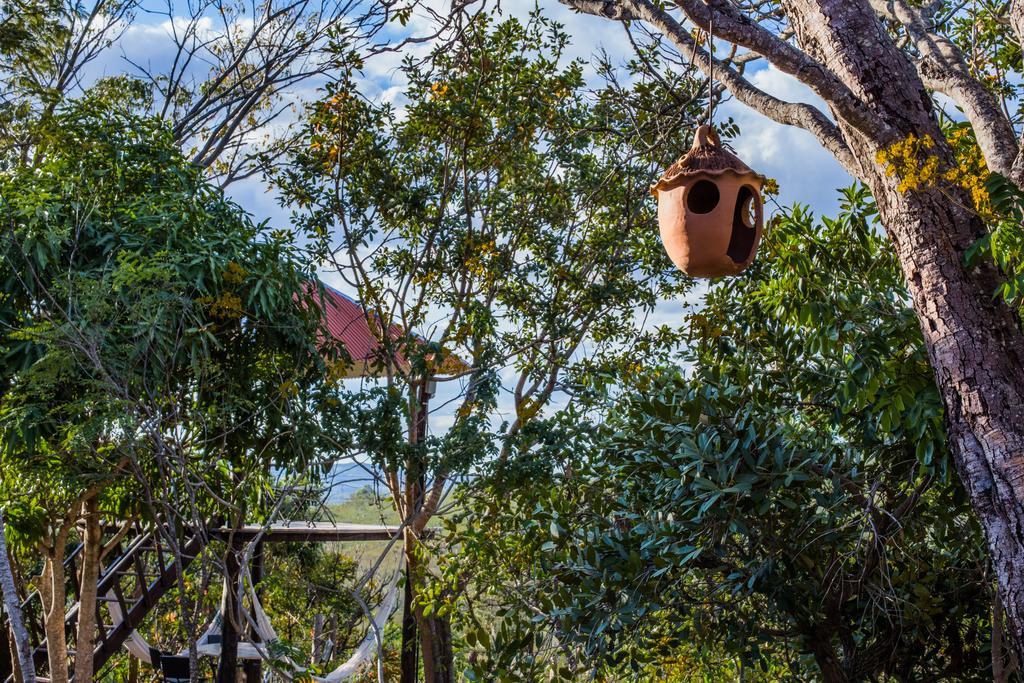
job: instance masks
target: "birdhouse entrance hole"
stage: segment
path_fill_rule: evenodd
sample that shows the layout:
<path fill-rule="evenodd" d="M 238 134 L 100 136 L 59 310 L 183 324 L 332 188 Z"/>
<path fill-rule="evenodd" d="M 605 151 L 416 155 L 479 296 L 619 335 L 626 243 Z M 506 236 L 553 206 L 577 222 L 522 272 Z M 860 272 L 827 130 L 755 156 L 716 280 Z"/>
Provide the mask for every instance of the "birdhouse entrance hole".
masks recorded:
<path fill-rule="evenodd" d="M 713 182 L 707 180 L 703 180 L 696 183 L 689 191 L 687 198 L 687 205 L 690 211 L 696 214 L 707 214 L 714 210 L 720 200 L 720 192 L 717 185 Z"/>
<path fill-rule="evenodd" d="M 755 191 L 749 186 L 745 185 L 740 188 L 737 200 L 730 241 L 727 250 L 727 254 L 734 263 L 741 264 L 747 262 L 755 245 L 757 234 L 756 228 L 760 220 L 760 206 Z"/>

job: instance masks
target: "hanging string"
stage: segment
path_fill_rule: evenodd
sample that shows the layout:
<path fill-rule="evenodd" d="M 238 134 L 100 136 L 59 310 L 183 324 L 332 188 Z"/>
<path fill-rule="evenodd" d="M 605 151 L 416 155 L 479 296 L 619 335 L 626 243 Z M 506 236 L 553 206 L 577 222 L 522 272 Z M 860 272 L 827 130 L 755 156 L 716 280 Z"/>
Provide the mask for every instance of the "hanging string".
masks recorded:
<path fill-rule="evenodd" d="M 709 7 L 709 22 L 707 34 L 708 51 L 709 59 L 708 92 L 709 99 L 707 123 L 709 126 L 713 125 L 714 105 L 714 70 L 713 15 Z"/>

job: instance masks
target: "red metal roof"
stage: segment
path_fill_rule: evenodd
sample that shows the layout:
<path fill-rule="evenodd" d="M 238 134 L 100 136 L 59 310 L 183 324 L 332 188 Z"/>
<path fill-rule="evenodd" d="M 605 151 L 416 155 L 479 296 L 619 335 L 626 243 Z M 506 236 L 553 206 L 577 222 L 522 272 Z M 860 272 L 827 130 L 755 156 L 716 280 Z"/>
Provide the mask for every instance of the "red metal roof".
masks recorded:
<path fill-rule="evenodd" d="M 346 376 L 355 377 L 377 374 L 370 368 L 374 361 L 380 358 L 381 348 L 379 341 L 368 323 L 367 314 L 359 302 L 321 281 L 323 288 L 323 309 L 327 332 L 333 340 L 340 342 L 345 348 L 353 362 L 353 366 Z"/>
<path fill-rule="evenodd" d="M 371 331 L 362 307 L 358 302 L 324 283 L 324 295 L 325 317 L 327 328 L 332 338 L 343 343 L 354 361 L 372 360 L 379 351 L 379 343 Z"/>
<path fill-rule="evenodd" d="M 327 331 L 334 340 L 342 343 L 353 361 L 353 367 L 347 375 L 351 377 L 368 376 L 380 374 L 379 367 L 382 351 L 376 332 L 371 330 L 368 318 L 369 314 L 359 302 L 323 282 L 324 309 Z M 457 356 L 448 355 L 439 369 L 443 373 L 457 373 L 469 369 Z M 391 333 L 393 340 L 402 337 L 401 329 L 392 324 Z M 398 365 L 406 370 L 407 364 L 406 359 L 399 354 L 397 358 Z M 425 341 L 421 336 L 415 335 L 418 340 Z"/>

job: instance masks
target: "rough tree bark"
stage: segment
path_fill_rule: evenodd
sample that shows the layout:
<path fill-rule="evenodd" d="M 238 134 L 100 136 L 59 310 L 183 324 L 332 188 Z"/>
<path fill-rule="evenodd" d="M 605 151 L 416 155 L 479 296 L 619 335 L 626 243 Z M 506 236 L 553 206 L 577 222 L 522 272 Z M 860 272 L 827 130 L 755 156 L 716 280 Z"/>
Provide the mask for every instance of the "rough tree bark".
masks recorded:
<path fill-rule="evenodd" d="M 84 528 L 81 575 L 80 579 L 79 606 L 74 663 L 74 681 L 88 681 L 92 679 L 93 673 L 94 652 L 97 635 L 97 594 L 100 565 L 103 548 L 98 495 L 85 502 L 83 516 Z"/>
<path fill-rule="evenodd" d="M 1022 184 L 1024 161 L 1008 121 L 994 120 L 1002 114 L 986 90 L 973 83 L 958 51 L 932 33 L 936 24 L 929 19 L 940 3 L 912 3 L 901 0 L 780 0 L 780 5 L 795 33 L 796 45 L 783 40 L 727 0 L 675 0 L 689 19 L 705 30 L 713 26 L 716 37 L 742 45 L 812 88 L 827 103 L 832 121 L 811 106 L 781 101 L 758 89 L 737 70 L 707 54 L 677 19 L 649 0 L 561 0 L 576 9 L 614 20 L 642 20 L 666 37 L 705 74 L 713 62 L 715 75 L 737 98 L 777 122 L 806 128 L 856 177 L 868 185 L 877 200 L 880 216 L 895 248 L 911 294 L 935 377 L 945 405 L 949 439 L 958 472 L 985 531 L 1007 624 L 1007 633 L 1019 658 L 1024 656 L 1024 335 L 1013 310 L 993 295 L 1002 278 L 992 264 L 969 268 L 964 265 L 964 251 L 987 231 L 962 190 L 942 182 L 916 190 L 899 191 L 899 177 L 888 176 L 876 153 L 911 134 L 936 141 L 934 152 L 948 168 L 953 156 L 941 133 L 928 88 L 942 89 L 962 106 L 974 129 L 990 167 Z M 920 44 L 918 57 L 899 49 L 878 17 L 902 22 L 910 38 Z M 1024 0 L 1013 0 L 1010 18 L 1019 35 L 1024 35 Z"/>
<path fill-rule="evenodd" d="M 921 325 L 925 343 L 946 408 L 949 436 L 957 468 L 985 531 L 1016 651 L 1024 653 L 1024 335 L 1011 308 L 993 296 L 1001 278 L 993 265 L 966 268 L 963 253 L 987 231 L 963 192 L 951 186 L 901 193 L 898 180 L 874 160 L 884 142 L 860 134 L 841 118 L 837 121 L 859 167 L 857 175 L 871 188 L 878 204 L 880 216 L 897 252 Z M 814 0 L 789 0 L 786 4 L 800 44 L 808 54 L 829 67 L 880 118 L 903 137 L 911 134 L 943 141 L 930 98 L 915 68 L 890 39 L 866 2 Z M 941 143 L 936 150 L 947 167 L 953 162 L 949 150 Z"/>
<path fill-rule="evenodd" d="M 44 631 L 46 638 L 50 683 L 67 683 L 69 673 L 67 644 L 65 630 L 66 600 L 66 577 L 63 562 L 63 554 L 67 534 L 58 534 L 57 542 L 52 546 L 44 547 L 44 564 L 38 587 L 44 614 Z"/>
<path fill-rule="evenodd" d="M 35 683 L 36 675 L 28 631 L 25 626 L 23 614 L 21 610 L 21 600 L 18 594 L 14 575 L 11 565 L 6 543 L 6 528 L 4 518 L 4 511 L 0 507 L 0 586 L 2 590 L 5 610 L 14 642 L 14 649 L 17 653 L 17 662 L 22 680 L 28 683 Z"/>

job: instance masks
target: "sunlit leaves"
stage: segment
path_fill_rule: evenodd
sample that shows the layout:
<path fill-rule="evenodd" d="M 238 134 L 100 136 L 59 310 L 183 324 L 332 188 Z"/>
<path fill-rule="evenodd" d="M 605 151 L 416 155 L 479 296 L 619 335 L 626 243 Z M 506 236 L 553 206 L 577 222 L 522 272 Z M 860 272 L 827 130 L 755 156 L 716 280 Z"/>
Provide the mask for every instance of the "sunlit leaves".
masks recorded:
<path fill-rule="evenodd" d="M 308 462 L 323 445 L 321 427 L 330 423 L 333 437 L 344 442 L 344 408 L 327 376 L 326 363 L 342 361 L 342 354 L 318 338 L 319 312 L 313 288 L 292 244 L 283 235 L 268 235 L 182 158 L 165 126 L 93 98 L 56 112 L 53 122 L 37 131 L 39 155 L 35 168 L 20 167 L 0 175 L 0 218 L 6 239 L 2 255 L 3 389 L 0 404 L 2 487 L 6 500 L 24 500 L 35 515 L 43 512 L 34 500 L 51 505 L 50 514 L 61 515 L 84 488 L 150 476 L 149 492 L 166 485 L 164 503 L 199 481 L 229 498 L 257 497 L 260 486 L 238 489 L 234 481 L 241 471 L 257 479 L 269 475 L 269 465 L 298 466 Z M 136 491 L 132 500 L 135 514 L 145 501 Z M 181 469 L 168 470 L 168 457 L 179 463 Z M 12 515 L 12 524 L 35 522 Z"/>
<path fill-rule="evenodd" d="M 490 628 L 496 647 L 479 671 L 547 672 L 557 659 L 536 630 L 541 623 L 576 664 L 574 675 L 661 672 L 682 658 L 696 671 L 715 671 L 725 663 L 770 680 L 820 676 L 814 653 L 840 651 L 853 672 L 968 680 L 986 666 L 987 590 L 979 531 L 949 470 L 941 407 L 899 269 L 874 218 L 874 205 L 862 188 L 844 190 L 840 215 L 819 220 L 800 207 L 783 213 L 771 224 L 759 259 L 745 275 L 713 286 L 699 313 L 691 317 L 692 364 L 686 372 L 666 370 L 623 381 L 602 424 L 590 431 L 562 425 L 563 440 L 547 465 L 518 478 L 504 473 L 489 480 L 496 504 L 472 506 L 456 537 L 467 544 L 457 568 L 510 577 L 518 591 L 502 593 L 502 621 Z M 514 649 L 527 633 L 534 640 L 533 660 Z M 954 642 L 963 658 L 945 656 L 928 648 Z M 871 653 L 883 647 L 891 654 L 877 660 Z"/>
<path fill-rule="evenodd" d="M 998 217 L 991 227 L 991 232 L 984 236 L 964 253 L 967 264 L 977 263 L 979 258 L 991 258 L 1007 278 L 993 295 L 1004 298 L 1007 302 L 1019 308 L 1024 304 L 1024 221 L 1024 194 L 1010 181 L 998 174 L 991 174 L 985 186 L 991 198 L 992 205 Z"/>

